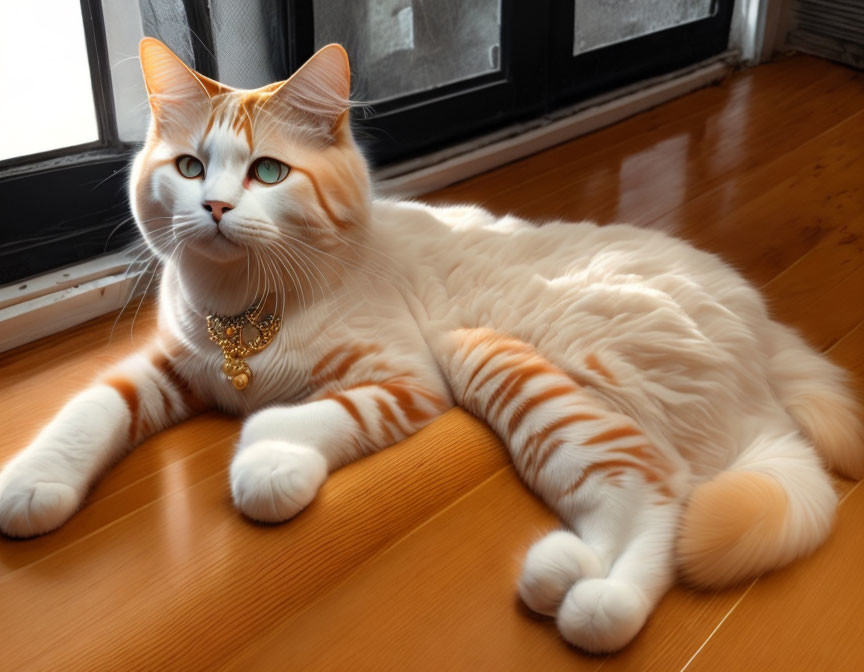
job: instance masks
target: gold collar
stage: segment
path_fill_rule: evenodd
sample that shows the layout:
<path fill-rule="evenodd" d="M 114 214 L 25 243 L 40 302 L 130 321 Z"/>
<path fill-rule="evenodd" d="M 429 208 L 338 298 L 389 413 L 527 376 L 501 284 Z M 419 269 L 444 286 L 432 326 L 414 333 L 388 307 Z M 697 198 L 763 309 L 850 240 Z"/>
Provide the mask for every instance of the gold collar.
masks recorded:
<path fill-rule="evenodd" d="M 219 345 L 225 359 L 222 370 L 236 390 L 243 390 L 252 382 L 252 370 L 246 362 L 245 358 L 263 351 L 274 339 L 281 326 L 281 319 L 271 314 L 263 315 L 264 300 L 237 316 L 227 316 L 213 314 L 207 316 L 207 327 L 210 340 Z"/>

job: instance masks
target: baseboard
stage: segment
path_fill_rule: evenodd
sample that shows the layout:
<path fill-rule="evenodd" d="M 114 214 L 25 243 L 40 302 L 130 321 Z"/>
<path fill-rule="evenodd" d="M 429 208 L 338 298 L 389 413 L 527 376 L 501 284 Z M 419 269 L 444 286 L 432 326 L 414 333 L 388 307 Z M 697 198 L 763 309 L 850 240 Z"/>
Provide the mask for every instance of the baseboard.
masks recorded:
<path fill-rule="evenodd" d="M 722 79 L 731 71 L 737 54 L 730 52 L 686 69 L 615 91 L 545 117 L 509 127 L 462 144 L 380 170 L 374 175 L 376 194 L 407 198 L 433 191 L 612 124 Z M 144 289 L 149 282 L 139 270 L 129 272 L 133 259 L 131 254 L 119 252 L 0 288 L 0 353 L 120 309 Z"/>

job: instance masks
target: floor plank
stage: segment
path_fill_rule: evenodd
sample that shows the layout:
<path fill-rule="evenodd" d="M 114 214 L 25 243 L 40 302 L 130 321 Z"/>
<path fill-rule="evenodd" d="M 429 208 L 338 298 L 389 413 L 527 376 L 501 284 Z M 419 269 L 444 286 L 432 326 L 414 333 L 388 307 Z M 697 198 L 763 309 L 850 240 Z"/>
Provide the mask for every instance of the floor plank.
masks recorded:
<path fill-rule="evenodd" d="M 521 485 L 512 467 L 506 468 L 377 557 L 303 613 L 284 619 L 262 640 L 225 665 L 230 670 L 273 669 L 289 658 L 298 669 L 333 670 L 356 669 L 382 670 L 425 669 L 425 661 L 435 661 L 436 669 L 524 670 L 539 667 L 549 670 L 618 670 L 668 670 L 684 664 L 695 649 L 693 642 L 703 641 L 744 589 L 715 594 L 676 588 L 665 599 L 645 629 L 627 651 L 606 661 L 602 657 L 585 655 L 566 645 L 557 633 L 553 621 L 532 616 L 516 599 L 514 590 L 524 555 L 531 543 L 560 525 L 547 509 Z"/>
<path fill-rule="evenodd" d="M 861 522 L 864 518 L 864 489 L 856 487 L 841 505 L 835 532 L 828 542 L 811 557 L 794 564 L 783 572 L 763 577 L 748 594 L 687 669 L 692 671 L 765 670 L 803 671 L 818 670 L 860 670 L 864 659 L 864 621 L 861 617 L 861 568 L 864 563 L 864 538 L 860 533 Z"/>
<path fill-rule="evenodd" d="M 851 375 L 853 382 L 857 384 L 859 391 L 864 399 L 864 319 L 830 349 L 828 353 L 832 360 L 844 367 Z"/>
<path fill-rule="evenodd" d="M 821 350 L 828 350 L 864 319 L 864 209 L 860 214 L 846 213 L 845 222 L 841 224 L 791 266 L 762 287 L 776 318 L 799 329 L 811 344 Z"/>
<path fill-rule="evenodd" d="M 706 191 L 763 164 L 767 157 L 779 157 L 860 111 L 864 93 L 864 77 L 851 70 L 837 68 L 817 59 L 795 58 L 741 74 L 726 85 L 708 88 L 583 138 L 443 190 L 427 198 L 435 202 L 477 201 L 500 213 L 511 212 L 533 218 L 593 219 L 602 223 L 617 221 L 648 223 Z M 777 124 L 781 104 L 784 124 Z"/>
<path fill-rule="evenodd" d="M 438 669 L 474 669 L 529 670 L 535 660 L 568 665 L 571 670 L 596 670 L 600 659 L 573 656 L 557 637 L 553 624 L 527 617 L 514 598 L 513 590 L 524 552 L 533 541 L 559 524 L 551 513 L 523 487 L 509 466 L 376 558 L 306 611 L 282 622 L 268 636 L 261 649 L 245 653 L 226 666 L 232 670 L 273 669 L 289 657 L 297 669 L 336 670 L 371 670 L 424 669 L 424 662 L 434 660 Z M 333 634 L 338 633 L 339 645 L 333 647 Z M 488 635 L 477 639 L 478 631 Z"/>
<path fill-rule="evenodd" d="M 156 324 L 155 314 L 152 303 L 148 302 L 137 316 L 134 308 L 126 310 L 119 321 L 113 313 L 91 321 L 84 326 L 75 328 L 0 355 L 3 384 L 0 388 L 0 408 L 18 421 L 5 427 L 4 441 L 0 441 L 0 460 L 4 461 L 32 438 L 41 426 L 56 413 L 69 396 L 83 389 L 103 371 L 149 341 Z M 20 403 L 38 396 L 39 403 Z"/>
<path fill-rule="evenodd" d="M 4 660 L 33 669 L 103 669 L 108 660 L 145 661 L 150 669 L 207 669 L 264 629 L 269 621 L 299 609 L 362 562 L 506 465 L 506 455 L 490 430 L 457 409 L 399 445 L 339 471 L 326 483 L 315 502 L 288 526 L 251 525 L 231 507 L 225 471 L 232 444 L 227 440 L 217 446 L 219 452 L 196 472 L 181 460 L 152 484 L 142 483 L 136 496 L 140 506 L 132 512 L 108 521 L 94 532 L 0 576 L 0 629 L 5 635 Z M 2 543 L 4 557 L 19 546 L 28 548 L 34 541 Z M 102 511 L 86 516 L 69 524 L 87 527 Z M 50 549 L 58 537 L 49 534 L 43 543 Z M 200 473 L 218 466 L 213 476 Z"/>

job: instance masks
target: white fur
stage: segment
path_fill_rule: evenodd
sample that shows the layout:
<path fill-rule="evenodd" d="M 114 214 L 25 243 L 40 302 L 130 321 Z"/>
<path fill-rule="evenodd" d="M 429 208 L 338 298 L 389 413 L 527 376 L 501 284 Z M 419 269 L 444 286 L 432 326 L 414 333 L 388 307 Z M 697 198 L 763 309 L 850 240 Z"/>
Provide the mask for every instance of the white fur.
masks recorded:
<path fill-rule="evenodd" d="M 116 377 L 130 382 L 137 390 L 137 424 L 130 428 L 131 414 L 127 403 L 115 387 L 105 384 L 97 384 L 72 398 L 28 446 L 5 465 L 0 475 L 0 529 L 11 536 L 28 537 L 51 531 L 65 522 L 80 506 L 89 488 L 101 473 L 124 455 L 132 445 L 164 427 L 187 417 L 189 410 L 179 390 L 143 355 L 133 355 L 109 370 L 107 378 Z M 166 414 L 166 398 L 171 410 Z"/>
<path fill-rule="evenodd" d="M 618 650 L 631 641 L 642 627 L 650 611 L 651 606 L 633 583 L 604 579 L 586 579 L 573 586 L 564 599 L 557 616 L 558 627 L 565 639 L 585 650 L 598 653 Z"/>
<path fill-rule="evenodd" d="M 603 576 L 608 572 L 594 551 L 572 532 L 562 530 L 551 533 L 532 546 L 525 558 L 523 570 L 518 587 L 519 593 L 526 605 L 534 611 L 546 615 L 555 616 L 564 598 L 575 583 L 585 578 L 595 578 Z"/>
<path fill-rule="evenodd" d="M 27 537 L 51 531 L 67 520 L 79 507 L 94 477 L 114 460 L 125 444 L 123 440 L 128 430 L 129 412 L 120 395 L 112 388 L 105 386 L 94 386 L 72 399 L 30 445 L 6 464 L 0 475 L 0 529 L 10 536 Z"/>
<path fill-rule="evenodd" d="M 238 508 L 251 518 L 266 522 L 279 522 L 292 518 L 311 502 L 327 475 L 326 463 L 322 455 L 313 448 L 289 442 L 269 440 L 257 442 L 242 448 L 232 462 L 230 471 L 232 495 Z"/>

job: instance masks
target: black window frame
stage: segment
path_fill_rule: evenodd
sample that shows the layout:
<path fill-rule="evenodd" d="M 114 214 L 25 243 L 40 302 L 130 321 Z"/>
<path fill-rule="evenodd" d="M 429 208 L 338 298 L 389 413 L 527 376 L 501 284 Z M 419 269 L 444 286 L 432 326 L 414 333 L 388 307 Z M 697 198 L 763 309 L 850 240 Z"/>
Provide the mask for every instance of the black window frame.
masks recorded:
<path fill-rule="evenodd" d="M 734 12 L 734 0 L 712 0 L 711 16 L 592 50 L 578 55 L 573 55 L 575 2 L 553 2 L 552 26 L 554 31 L 551 40 L 554 56 L 550 63 L 550 106 L 554 108 L 569 104 L 642 80 L 674 71 L 699 62 L 726 51 Z"/>
<path fill-rule="evenodd" d="M 99 139 L 91 142 L 8 159 L 0 162 L 0 201 L 14 212 L 4 225 L 3 239 L 0 243 L 0 284 L 4 284 L 97 256 L 127 243 L 123 235 L 111 236 L 111 232 L 129 213 L 124 180 L 132 147 L 118 139 L 111 78 L 104 25 L 100 0 L 80 0 L 90 72 Z"/>
<path fill-rule="evenodd" d="M 132 159 L 140 144 L 119 141 L 107 42 L 101 0 L 80 0 L 99 137 L 96 141 L 0 161 L 0 201 L 20 213 L 5 224 L 0 242 L 0 285 L 19 281 L 26 285 L 26 278 L 87 260 L 128 246 L 136 237 L 127 195 L 128 176 Z M 208 0 L 183 0 L 196 70 L 215 79 L 218 75 L 213 46 L 212 27 Z"/>
<path fill-rule="evenodd" d="M 516 122 L 537 117 L 596 94 L 691 64 L 726 50 L 735 0 L 714 0 L 717 9 L 711 17 L 573 56 L 573 0 L 501 0 L 500 70 L 377 103 L 353 116 L 367 154 L 379 166 L 413 157 Z M 101 0 L 80 0 L 91 76 L 99 139 L 93 142 L 0 161 L 0 199 L 14 214 L 4 225 L 0 242 L 0 285 L 14 282 L 122 248 L 135 239 L 126 186 L 131 160 L 139 144 L 119 141 Z M 315 52 L 313 0 L 273 0 L 273 19 L 282 27 L 281 43 L 272 57 L 275 71 L 285 79 Z M 219 79 L 209 0 L 183 0 L 195 69 L 208 77 Z"/>
<path fill-rule="evenodd" d="M 549 1 L 501 0 L 500 70 L 453 82 L 439 87 L 373 103 L 354 114 L 352 122 L 364 131 L 364 148 L 376 166 L 404 159 L 432 149 L 457 142 L 487 129 L 540 114 L 544 111 L 544 92 L 547 86 L 543 66 L 547 59 L 547 43 L 542 37 L 549 28 L 550 5 Z M 314 45 L 314 0 L 287 0 L 292 49 L 288 60 L 293 72 L 309 58 L 320 45 Z"/>
<path fill-rule="evenodd" d="M 546 114 L 589 97 L 707 59 L 726 50 L 735 0 L 713 0 L 712 16 L 573 56 L 575 2 L 571 0 L 501 0 L 501 70 L 377 103 L 354 114 L 353 123 L 362 130 L 363 146 L 374 165 L 381 166 L 445 147 L 475 135 Z M 293 73 L 320 45 L 314 45 L 314 0 L 287 0 L 290 38 L 289 64 Z"/>

